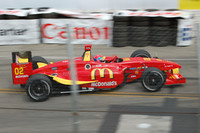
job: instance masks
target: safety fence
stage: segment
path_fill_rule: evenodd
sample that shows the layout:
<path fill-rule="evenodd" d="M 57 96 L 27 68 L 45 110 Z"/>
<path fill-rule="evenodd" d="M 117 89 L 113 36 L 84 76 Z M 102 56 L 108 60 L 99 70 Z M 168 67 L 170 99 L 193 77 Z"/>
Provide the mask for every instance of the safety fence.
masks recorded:
<path fill-rule="evenodd" d="M 72 37 L 71 44 L 84 44 L 88 43 L 93 44 L 106 44 L 112 46 L 118 47 L 125 46 L 135 46 L 139 47 L 146 46 L 166 46 L 170 45 L 183 46 L 187 46 L 192 44 L 192 39 L 193 35 L 192 32 L 193 20 L 191 16 L 188 12 L 180 11 L 133 11 L 127 10 L 119 11 L 111 13 L 93 13 L 89 14 L 66 11 L 51 9 L 41 9 L 36 12 L 35 10 L 31 9 L 25 9 L 21 10 L 0 10 L 0 45 L 17 44 L 27 44 L 50 43 L 65 44 L 67 37 L 67 31 L 66 26 L 70 24 L 70 29 Z"/>

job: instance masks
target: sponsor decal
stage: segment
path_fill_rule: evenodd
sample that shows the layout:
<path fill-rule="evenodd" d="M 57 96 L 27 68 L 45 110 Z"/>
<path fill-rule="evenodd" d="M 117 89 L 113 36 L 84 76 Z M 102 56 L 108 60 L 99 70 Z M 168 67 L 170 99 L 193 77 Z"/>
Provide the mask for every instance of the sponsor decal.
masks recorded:
<path fill-rule="evenodd" d="M 173 65 L 167 65 L 164 67 L 173 67 Z"/>
<path fill-rule="evenodd" d="M 27 29 L 16 29 L 13 28 L 9 29 L 0 29 L 0 36 L 10 36 L 19 35 L 17 36 L 23 35 L 29 30 Z"/>
<path fill-rule="evenodd" d="M 178 25 L 178 29 L 177 44 L 175 45 L 180 46 L 187 46 L 193 44 L 192 37 L 193 39 L 193 29 L 192 31 L 193 25 L 193 19 L 181 19 L 177 22 L 179 23 Z"/>
<path fill-rule="evenodd" d="M 57 67 L 53 67 L 50 69 L 54 70 L 57 70 Z"/>
<path fill-rule="evenodd" d="M 192 39 L 192 35 L 190 34 L 192 34 L 191 30 L 192 30 L 190 25 L 188 26 L 187 24 L 186 27 L 182 28 L 182 41 L 187 41 Z"/>
<path fill-rule="evenodd" d="M 75 37 L 77 39 L 85 39 L 90 38 L 92 40 L 98 40 L 102 38 L 106 39 L 105 40 L 109 39 L 109 29 L 110 31 L 109 27 L 105 27 L 101 28 L 97 27 L 74 27 Z"/>
<path fill-rule="evenodd" d="M 28 75 L 24 75 L 25 73 L 24 72 L 24 68 L 26 68 L 26 66 L 24 67 L 18 67 L 14 68 L 14 69 L 15 78 L 26 78 L 30 76 Z"/>
<path fill-rule="evenodd" d="M 102 27 L 104 28 L 96 27 L 74 27 L 73 30 L 73 39 L 85 39 L 98 40 L 104 38 L 102 39 L 108 40 L 109 38 L 109 31 L 110 31 L 109 27 Z M 42 26 L 42 37 L 48 39 L 52 39 L 56 38 L 63 39 L 67 39 L 66 34 L 66 27 L 64 26 L 59 26 L 55 24 L 51 23 L 47 23 L 43 25 Z M 87 48 L 88 50 L 91 48 Z M 51 32 L 52 34 L 49 33 Z M 53 33 L 54 31 L 54 35 Z"/>
<path fill-rule="evenodd" d="M 99 82 L 91 83 L 91 86 L 96 87 L 109 86 L 116 86 L 117 85 L 117 81 L 111 81 L 109 82 Z"/>
<path fill-rule="evenodd" d="M 130 70 L 136 70 L 138 68 L 133 67 L 135 68 L 130 68 Z"/>
<path fill-rule="evenodd" d="M 92 67 L 102 67 L 102 65 L 92 65 Z"/>
<path fill-rule="evenodd" d="M 86 71 L 87 70 L 91 69 L 91 65 L 90 64 L 86 64 L 85 67 Z"/>
<path fill-rule="evenodd" d="M 90 48 L 88 47 L 86 47 L 86 50 L 90 50 Z"/>
<path fill-rule="evenodd" d="M 99 71 L 100 73 L 100 77 L 103 78 L 105 77 L 105 71 L 107 70 L 109 73 L 110 79 L 113 79 L 114 77 L 113 71 L 108 68 L 104 68 L 100 69 L 101 68 L 95 68 L 97 69 L 93 69 L 91 73 L 91 79 L 94 80 L 96 79 L 96 71 Z"/>
<path fill-rule="evenodd" d="M 64 26 L 58 26 L 54 24 L 48 23 L 46 24 L 44 24 L 41 29 L 42 29 L 42 34 L 43 38 L 52 39 L 56 38 L 67 39 L 66 34 L 66 27 Z M 54 34 L 48 34 L 47 30 L 48 31 L 53 31 L 57 33 Z"/>
<path fill-rule="evenodd" d="M 142 67 L 140 67 L 128 68 L 131 70 L 139 70 L 149 68 L 146 66 Z"/>
<path fill-rule="evenodd" d="M 23 19 L 19 20 L 17 19 L 15 20 L 1 20 L 0 23 L 0 45 L 3 44 L 3 45 L 8 44 L 36 44 L 40 43 L 40 29 L 39 31 L 40 26 L 38 26 L 39 21 L 35 19 L 31 20 L 27 20 Z"/>
<path fill-rule="evenodd" d="M 144 66 L 144 67 L 141 68 L 144 69 L 148 68 L 148 66 Z"/>
<path fill-rule="evenodd" d="M 138 75 L 139 73 L 139 71 L 135 71 L 135 74 Z"/>
<path fill-rule="evenodd" d="M 90 50 L 91 50 L 91 46 L 86 46 L 85 49 L 85 51 Z"/>
<path fill-rule="evenodd" d="M 92 91 L 96 88 L 88 87 L 90 88 L 84 87 L 82 87 L 82 90 L 87 90 Z"/>
<path fill-rule="evenodd" d="M 62 43 L 60 44 L 66 43 L 66 39 L 68 39 L 68 34 L 66 30 L 66 24 L 68 24 L 70 25 L 71 37 L 71 43 L 74 44 L 111 44 L 112 27 L 112 23 L 111 21 L 97 20 L 91 20 L 91 18 L 88 22 L 88 19 L 76 20 L 78 19 L 42 19 L 41 29 L 42 35 L 42 39 L 43 43 Z M 88 47 L 84 49 L 87 51 L 91 49 Z"/>
<path fill-rule="evenodd" d="M 136 75 L 132 75 L 131 78 L 137 77 L 136 76 Z"/>
<path fill-rule="evenodd" d="M 19 76 L 15 76 L 15 78 L 25 78 L 30 76 L 27 75 L 17 75 Z"/>
<path fill-rule="evenodd" d="M 137 75 L 140 73 L 138 72 L 142 70 L 140 69 L 144 69 L 148 68 L 148 66 L 144 66 L 142 67 L 137 67 L 135 73 Z"/>

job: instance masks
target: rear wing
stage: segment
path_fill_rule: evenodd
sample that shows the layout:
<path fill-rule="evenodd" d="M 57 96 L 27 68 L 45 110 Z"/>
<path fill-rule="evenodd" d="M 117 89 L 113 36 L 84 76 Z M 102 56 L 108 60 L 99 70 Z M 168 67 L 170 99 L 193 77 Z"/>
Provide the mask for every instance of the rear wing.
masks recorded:
<path fill-rule="evenodd" d="M 13 83 L 14 85 L 19 84 L 26 84 L 27 81 L 29 77 L 32 73 L 33 68 L 32 67 L 32 58 L 31 51 L 23 51 L 19 52 L 12 52 L 12 69 Z"/>

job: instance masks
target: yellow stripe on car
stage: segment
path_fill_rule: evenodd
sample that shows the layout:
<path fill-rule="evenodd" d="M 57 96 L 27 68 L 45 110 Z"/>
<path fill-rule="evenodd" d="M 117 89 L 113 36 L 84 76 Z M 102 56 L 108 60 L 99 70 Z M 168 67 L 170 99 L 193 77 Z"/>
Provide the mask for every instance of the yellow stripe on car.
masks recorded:
<path fill-rule="evenodd" d="M 49 76 L 53 78 L 53 80 L 54 80 L 59 83 L 66 85 L 72 85 L 72 80 L 65 79 L 54 76 L 48 75 Z M 77 86 L 78 85 L 91 83 L 96 82 L 98 82 L 96 80 L 94 81 L 76 81 Z"/>
<path fill-rule="evenodd" d="M 47 65 L 46 63 L 39 62 L 37 63 L 38 67 L 39 68 L 43 67 Z"/>
<path fill-rule="evenodd" d="M 146 61 L 151 61 L 151 58 L 142 58 Z"/>

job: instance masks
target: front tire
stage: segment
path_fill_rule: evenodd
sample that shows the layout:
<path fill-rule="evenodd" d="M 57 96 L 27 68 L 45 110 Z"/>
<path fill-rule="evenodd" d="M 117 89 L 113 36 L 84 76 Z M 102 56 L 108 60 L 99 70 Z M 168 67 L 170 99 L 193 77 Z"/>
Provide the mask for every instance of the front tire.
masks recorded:
<path fill-rule="evenodd" d="M 25 88 L 26 90 L 27 95 L 34 101 L 39 102 L 40 102 L 44 101 L 48 99 L 52 92 L 52 85 L 50 80 L 47 76 L 40 74 L 35 74 L 37 75 L 32 75 L 29 79 L 27 83 Z"/>
<path fill-rule="evenodd" d="M 166 81 L 166 78 L 161 70 L 157 68 L 151 67 L 149 68 L 148 68 L 143 72 L 142 77 L 142 81 L 141 81 L 144 88 L 145 89 L 150 92 L 155 92 L 160 90 L 164 85 Z"/>

